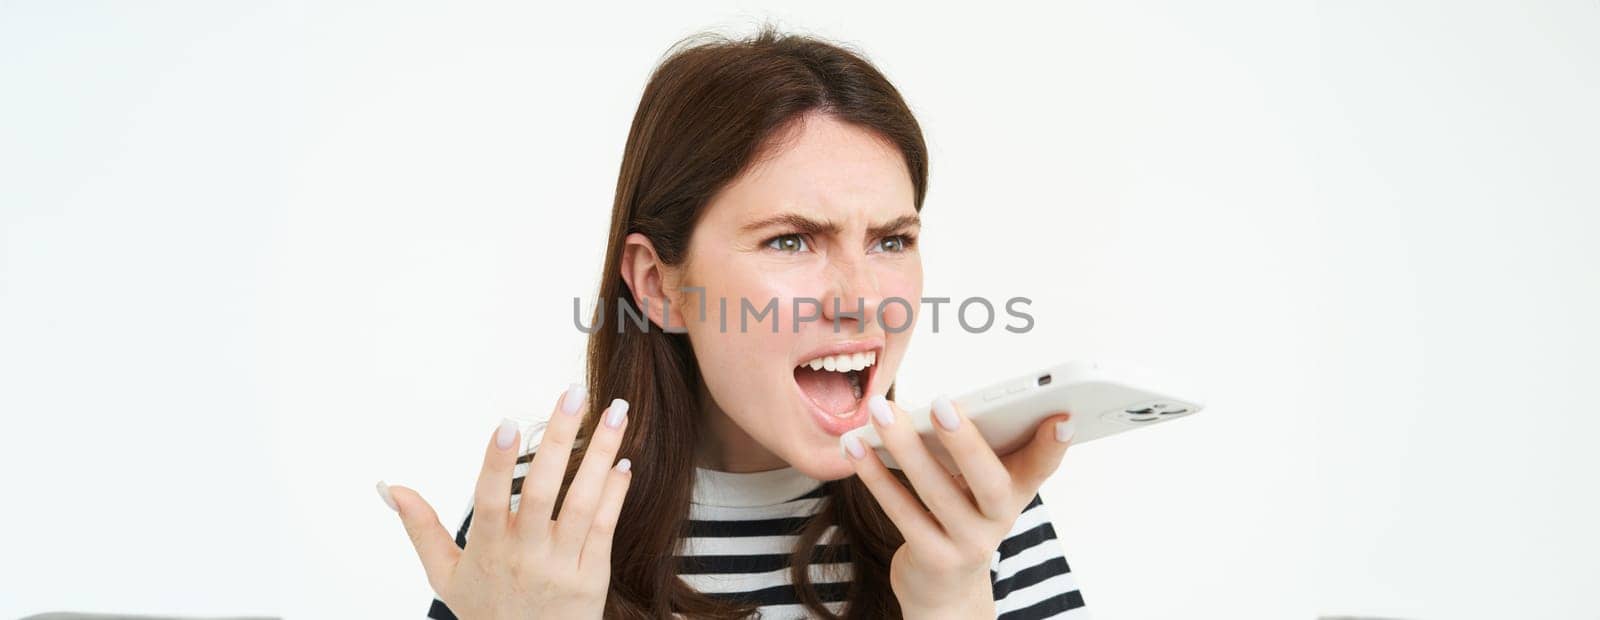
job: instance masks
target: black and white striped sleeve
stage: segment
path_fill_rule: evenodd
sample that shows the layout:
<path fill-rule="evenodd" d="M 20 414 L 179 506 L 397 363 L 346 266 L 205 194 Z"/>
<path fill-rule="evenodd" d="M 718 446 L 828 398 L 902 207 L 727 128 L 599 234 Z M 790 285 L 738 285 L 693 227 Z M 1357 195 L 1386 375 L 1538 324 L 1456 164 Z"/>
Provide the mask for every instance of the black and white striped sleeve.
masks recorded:
<path fill-rule="evenodd" d="M 1084 600 L 1062 550 L 1050 517 L 1041 497 L 1037 493 L 1019 516 L 1012 529 L 996 551 L 991 566 L 991 578 L 998 620 L 1076 619 L 1087 618 Z"/>

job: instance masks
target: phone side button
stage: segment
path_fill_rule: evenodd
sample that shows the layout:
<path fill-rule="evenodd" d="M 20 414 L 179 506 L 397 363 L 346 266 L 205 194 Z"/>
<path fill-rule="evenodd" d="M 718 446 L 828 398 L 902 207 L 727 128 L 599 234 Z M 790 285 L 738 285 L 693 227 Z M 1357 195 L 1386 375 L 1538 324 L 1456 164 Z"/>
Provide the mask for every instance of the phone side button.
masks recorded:
<path fill-rule="evenodd" d="M 994 400 L 1004 395 L 1004 391 L 1000 389 L 995 389 L 984 392 L 983 399 L 987 401 Z"/>

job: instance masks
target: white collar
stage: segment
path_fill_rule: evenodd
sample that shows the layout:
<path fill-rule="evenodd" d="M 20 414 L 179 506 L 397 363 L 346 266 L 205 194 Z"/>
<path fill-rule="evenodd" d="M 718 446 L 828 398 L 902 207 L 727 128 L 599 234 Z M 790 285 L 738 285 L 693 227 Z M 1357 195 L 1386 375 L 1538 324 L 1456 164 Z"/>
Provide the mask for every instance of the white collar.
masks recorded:
<path fill-rule="evenodd" d="M 697 504 L 731 507 L 752 507 L 773 505 L 792 500 L 820 486 L 822 482 L 807 476 L 792 466 L 760 472 L 737 473 L 713 470 L 696 466 L 692 501 Z"/>

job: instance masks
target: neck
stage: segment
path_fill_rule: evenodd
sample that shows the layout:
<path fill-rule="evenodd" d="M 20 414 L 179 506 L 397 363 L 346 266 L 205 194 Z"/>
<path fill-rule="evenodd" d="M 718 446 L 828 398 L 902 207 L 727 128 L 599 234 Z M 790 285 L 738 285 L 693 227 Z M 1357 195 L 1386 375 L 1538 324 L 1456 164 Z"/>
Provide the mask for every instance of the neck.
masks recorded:
<path fill-rule="evenodd" d="M 699 401 L 703 403 L 699 416 L 701 430 L 696 448 L 695 465 L 702 468 L 732 473 L 747 473 L 767 471 L 788 467 L 788 463 L 762 446 L 720 409 L 702 383 L 699 387 L 700 396 Z"/>

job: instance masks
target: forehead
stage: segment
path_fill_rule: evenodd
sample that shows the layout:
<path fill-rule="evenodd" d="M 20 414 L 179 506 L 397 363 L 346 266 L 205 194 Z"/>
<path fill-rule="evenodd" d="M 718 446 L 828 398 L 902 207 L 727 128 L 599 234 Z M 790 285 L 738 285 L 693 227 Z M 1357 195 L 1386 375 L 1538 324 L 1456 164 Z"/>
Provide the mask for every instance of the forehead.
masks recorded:
<path fill-rule="evenodd" d="M 914 188 L 902 153 L 891 142 L 871 130 L 855 126 L 826 115 L 812 113 L 799 118 L 762 159 L 725 188 L 710 204 L 703 221 L 735 224 L 787 212 L 807 213 L 841 223 L 861 219 L 877 221 L 915 212 Z"/>

